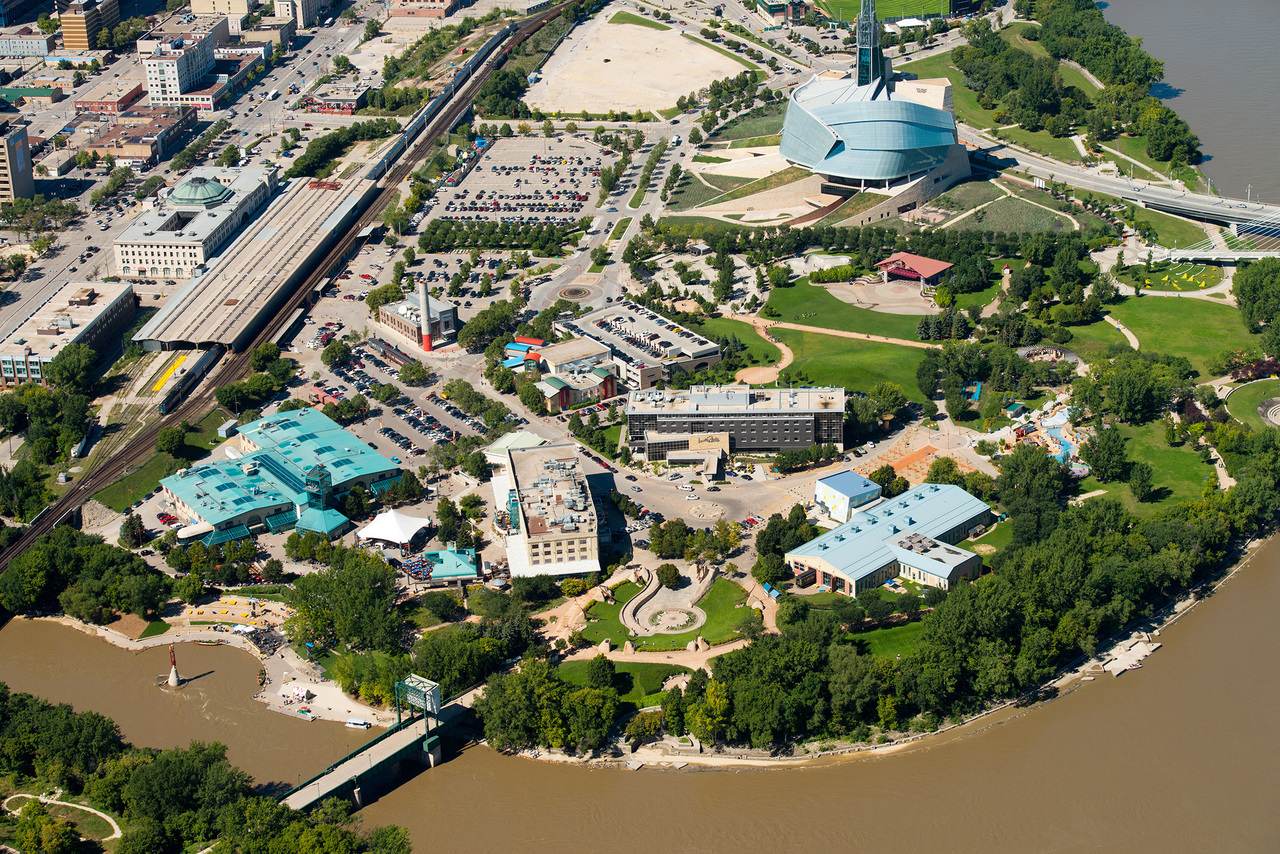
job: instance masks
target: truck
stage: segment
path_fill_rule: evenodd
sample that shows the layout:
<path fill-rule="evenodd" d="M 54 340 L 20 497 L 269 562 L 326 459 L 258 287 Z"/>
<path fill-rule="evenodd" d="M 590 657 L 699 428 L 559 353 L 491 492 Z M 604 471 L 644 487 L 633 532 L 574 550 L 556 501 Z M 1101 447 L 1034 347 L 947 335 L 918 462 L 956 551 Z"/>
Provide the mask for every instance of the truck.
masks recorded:
<path fill-rule="evenodd" d="M 273 88 L 267 95 L 267 100 L 274 100 L 279 97 L 280 93 L 279 88 Z"/>

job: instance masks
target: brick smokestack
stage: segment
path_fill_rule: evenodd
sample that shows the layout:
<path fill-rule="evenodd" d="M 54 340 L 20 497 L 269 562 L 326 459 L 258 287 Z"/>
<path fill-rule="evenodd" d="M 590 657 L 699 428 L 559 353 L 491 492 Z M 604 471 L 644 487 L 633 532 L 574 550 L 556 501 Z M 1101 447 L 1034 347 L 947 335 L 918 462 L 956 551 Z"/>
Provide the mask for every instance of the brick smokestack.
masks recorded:
<path fill-rule="evenodd" d="M 420 336 L 423 349 L 430 352 L 433 348 L 430 329 L 430 306 L 429 297 L 424 279 L 419 276 L 417 284 L 418 296 L 420 308 Z"/>

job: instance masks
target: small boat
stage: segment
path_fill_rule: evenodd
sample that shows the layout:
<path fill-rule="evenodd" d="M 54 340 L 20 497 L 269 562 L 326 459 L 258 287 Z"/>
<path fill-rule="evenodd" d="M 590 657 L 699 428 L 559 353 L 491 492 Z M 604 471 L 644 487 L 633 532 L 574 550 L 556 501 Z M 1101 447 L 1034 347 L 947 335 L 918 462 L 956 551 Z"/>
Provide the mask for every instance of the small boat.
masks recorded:
<path fill-rule="evenodd" d="M 346 728 L 361 729 L 368 729 L 372 727 L 371 723 L 363 719 L 354 717 L 346 719 L 345 724 Z"/>

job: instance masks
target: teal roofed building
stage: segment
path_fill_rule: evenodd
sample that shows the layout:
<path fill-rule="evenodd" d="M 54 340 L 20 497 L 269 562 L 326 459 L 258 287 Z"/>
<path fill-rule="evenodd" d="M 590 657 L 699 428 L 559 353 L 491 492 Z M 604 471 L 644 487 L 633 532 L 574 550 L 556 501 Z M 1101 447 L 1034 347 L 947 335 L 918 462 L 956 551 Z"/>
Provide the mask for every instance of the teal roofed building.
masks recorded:
<path fill-rule="evenodd" d="M 187 523 L 178 533 L 180 541 L 199 539 L 209 545 L 251 535 L 256 531 L 277 531 L 295 528 L 334 536 L 343 532 L 351 522 L 338 508 L 342 498 L 357 486 L 379 495 L 400 479 L 400 468 L 319 411 L 307 408 L 272 415 L 244 425 L 225 446 L 231 459 L 203 462 L 161 480 L 161 488 L 176 514 Z"/>
<path fill-rule="evenodd" d="M 977 576 L 983 563 L 979 556 L 955 545 L 992 520 L 991 507 L 956 485 L 925 483 L 850 516 L 849 521 L 786 553 L 785 561 L 802 587 L 812 583 L 834 591 L 855 596 L 898 576 L 947 590 L 956 580 Z"/>

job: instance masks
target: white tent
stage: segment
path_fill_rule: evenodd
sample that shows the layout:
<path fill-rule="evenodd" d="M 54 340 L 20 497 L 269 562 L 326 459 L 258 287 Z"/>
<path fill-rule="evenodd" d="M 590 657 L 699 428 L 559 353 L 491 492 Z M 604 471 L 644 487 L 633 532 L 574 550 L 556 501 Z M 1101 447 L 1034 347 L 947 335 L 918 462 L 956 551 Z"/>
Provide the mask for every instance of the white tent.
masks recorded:
<path fill-rule="evenodd" d="M 410 516 L 393 509 L 382 512 L 371 522 L 356 533 L 361 540 L 378 540 L 406 546 L 419 531 L 430 525 L 430 519 Z"/>

